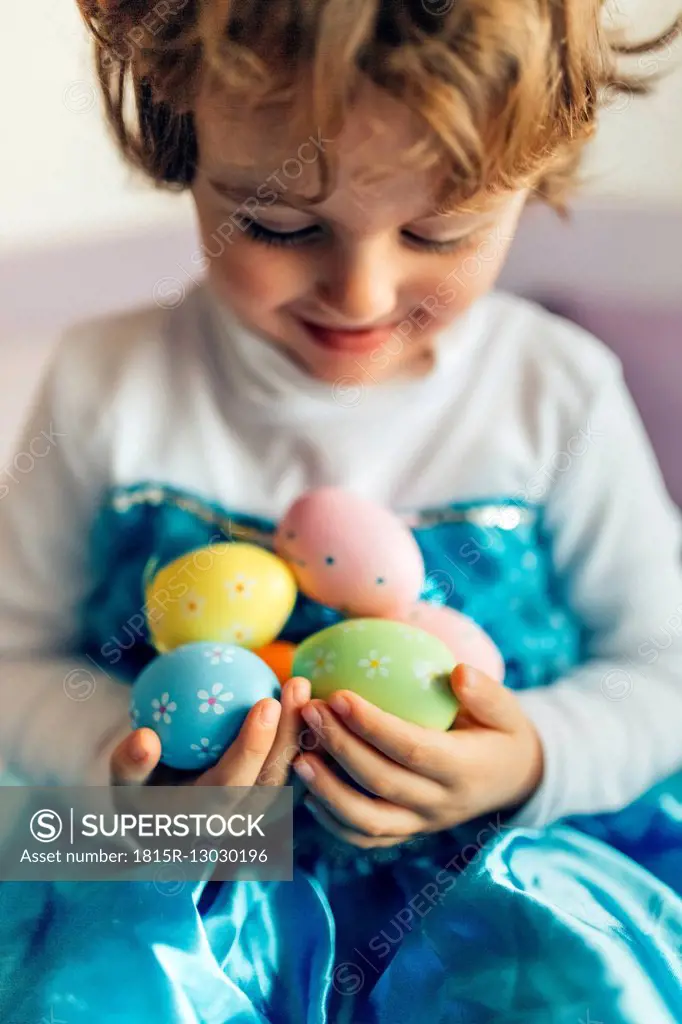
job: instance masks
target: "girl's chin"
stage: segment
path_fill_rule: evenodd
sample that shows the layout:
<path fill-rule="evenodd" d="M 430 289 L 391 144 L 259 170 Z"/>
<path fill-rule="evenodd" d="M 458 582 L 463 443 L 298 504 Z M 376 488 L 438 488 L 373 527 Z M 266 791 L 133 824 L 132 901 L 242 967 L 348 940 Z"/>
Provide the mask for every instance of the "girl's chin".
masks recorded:
<path fill-rule="evenodd" d="M 401 380 L 421 378 L 431 372 L 435 363 L 434 348 L 430 346 L 408 354 L 404 353 L 393 357 L 387 355 L 375 360 L 344 356 L 322 360 L 305 358 L 309 355 L 290 351 L 290 357 L 307 373 L 316 380 L 334 385 L 345 380 L 349 383 L 354 381 L 367 386 Z"/>

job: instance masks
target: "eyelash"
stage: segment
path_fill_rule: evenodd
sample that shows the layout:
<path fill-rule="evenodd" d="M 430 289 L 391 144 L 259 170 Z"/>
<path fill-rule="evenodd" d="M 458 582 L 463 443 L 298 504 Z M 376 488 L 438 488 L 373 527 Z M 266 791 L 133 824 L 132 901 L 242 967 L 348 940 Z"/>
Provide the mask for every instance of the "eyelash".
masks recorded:
<path fill-rule="evenodd" d="M 262 244 L 278 247 L 297 247 L 312 239 L 318 230 L 317 225 L 291 232 L 278 232 L 267 228 L 255 221 L 249 219 L 245 226 L 245 233 L 254 240 Z M 451 253 L 464 246 L 471 239 L 461 239 L 456 241 L 444 242 L 424 239 L 405 231 L 402 237 L 406 237 L 421 250 L 438 253 Z"/>
<path fill-rule="evenodd" d="M 281 232 L 273 231 L 254 221 L 250 220 L 246 222 L 245 232 L 255 240 L 265 244 L 277 247 L 294 247 L 302 244 L 319 229 L 314 226 L 290 232 Z"/>

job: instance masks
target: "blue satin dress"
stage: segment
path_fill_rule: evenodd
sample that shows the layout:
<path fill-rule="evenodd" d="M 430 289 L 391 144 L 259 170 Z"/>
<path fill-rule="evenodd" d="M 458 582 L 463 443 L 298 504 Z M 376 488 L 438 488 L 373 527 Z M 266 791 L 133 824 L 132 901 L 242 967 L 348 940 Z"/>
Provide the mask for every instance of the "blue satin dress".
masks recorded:
<path fill-rule="evenodd" d="M 673 777 L 620 813 L 565 821 L 543 830 L 517 829 L 497 815 L 387 850 L 361 851 L 329 838 L 301 807 L 295 815 L 295 870 L 292 882 L 168 883 L 157 882 L 0 884 L 0 1019 L 8 1024 L 147 1024 L 154 1021 L 188 1024 L 500 1024 L 680 1024 L 682 1010 L 682 780 Z M 541 510 L 504 501 L 485 505 L 454 506 L 422 513 L 414 530 L 428 569 L 424 599 L 445 602 L 471 616 L 492 635 L 506 659 L 508 685 L 518 689 L 546 685 L 582 660 L 585 636 L 563 601 L 561 582 L 554 577 Z M 83 610 L 83 647 L 103 667 L 102 652 L 132 679 L 153 655 L 145 636 L 129 625 L 144 602 L 141 589 L 144 566 L 155 555 L 161 564 L 219 537 L 270 544 L 272 523 L 235 514 L 168 487 L 147 484 L 111 492 L 95 524 L 92 541 L 94 585 Z M 296 641 L 338 618 L 333 611 L 301 597 L 284 635 Z"/>

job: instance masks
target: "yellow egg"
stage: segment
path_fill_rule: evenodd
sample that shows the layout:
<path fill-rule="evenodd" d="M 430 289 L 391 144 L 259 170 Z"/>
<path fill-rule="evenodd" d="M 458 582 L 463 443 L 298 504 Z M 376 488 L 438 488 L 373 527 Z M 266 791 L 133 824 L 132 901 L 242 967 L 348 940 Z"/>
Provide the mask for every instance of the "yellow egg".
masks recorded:
<path fill-rule="evenodd" d="M 287 564 L 277 556 L 255 545 L 244 543 L 221 543 L 194 550 L 172 562 L 153 575 L 146 585 L 146 617 L 152 641 L 159 652 L 163 653 L 184 644 L 203 641 L 234 644 L 251 649 L 260 648 L 272 642 L 279 634 L 293 610 L 297 594 L 296 580 Z"/>

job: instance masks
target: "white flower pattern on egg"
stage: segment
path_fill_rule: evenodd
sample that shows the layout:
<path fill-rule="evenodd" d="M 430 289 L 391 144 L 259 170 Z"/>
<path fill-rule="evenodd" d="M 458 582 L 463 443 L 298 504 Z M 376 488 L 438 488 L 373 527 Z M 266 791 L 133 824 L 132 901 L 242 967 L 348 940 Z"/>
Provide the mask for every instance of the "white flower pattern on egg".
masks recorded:
<path fill-rule="evenodd" d="M 253 596 L 253 592 L 255 585 L 255 580 L 246 577 L 242 574 L 237 574 L 234 579 L 226 582 L 225 587 L 229 597 L 235 599 L 243 598 L 247 599 Z"/>
<path fill-rule="evenodd" d="M 376 650 L 371 650 L 366 658 L 359 659 L 358 667 L 366 670 L 365 674 L 368 679 L 374 679 L 377 674 L 383 677 L 389 677 L 389 666 L 392 660 L 389 656 L 385 655 L 381 656 Z"/>
<path fill-rule="evenodd" d="M 418 681 L 421 689 L 426 690 L 430 688 L 436 673 L 433 665 L 427 662 L 417 661 L 412 664 L 412 669 L 415 677 Z"/>
<path fill-rule="evenodd" d="M 232 643 L 239 645 L 244 645 L 251 641 L 253 634 L 253 629 L 241 623 L 235 623 L 225 631 L 226 638 Z"/>
<path fill-rule="evenodd" d="M 217 665 L 221 663 L 229 664 L 233 662 L 233 652 L 229 647 L 227 648 L 217 646 L 205 652 L 204 655 L 209 661 L 211 665 Z"/>
<path fill-rule="evenodd" d="M 309 663 L 310 669 L 313 680 L 323 674 L 329 674 L 335 670 L 336 651 L 328 651 L 323 648 L 319 648 L 312 653 L 312 657 Z"/>
<path fill-rule="evenodd" d="M 166 724 L 171 724 L 172 719 L 170 714 L 177 710 L 177 706 L 176 702 L 170 700 L 170 696 L 168 692 L 164 692 L 160 699 L 156 698 L 152 699 L 151 705 L 154 710 L 152 716 L 155 722 L 162 721 Z"/>
<path fill-rule="evenodd" d="M 224 691 L 224 687 L 222 683 L 214 683 L 211 688 L 211 693 L 204 689 L 197 691 L 197 696 L 201 702 L 199 708 L 199 713 L 206 713 L 212 710 L 217 715 L 221 715 L 226 711 L 222 701 L 229 702 L 234 698 L 234 694 L 230 691 Z"/>
<path fill-rule="evenodd" d="M 205 604 L 205 599 L 192 590 L 183 598 L 181 607 L 183 615 L 187 618 L 194 618 L 200 615 L 203 611 Z"/>
<path fill-rule="evenodd" d="M 211 745 L 209 738 L 203 736 L 198 744 L 193 743 L 190 745 L 190 749 L 196 752 L 199 758 L 204 759 L 219 753 L 223 750 L 220 745 L 216 744 Z"/>
<path fill-rule="evenodd" d="M 136 729 L 139 723 L 140 713 L 139 709 L 133 705 L 130 709 L 130 715 L 131 721 Z"/>

